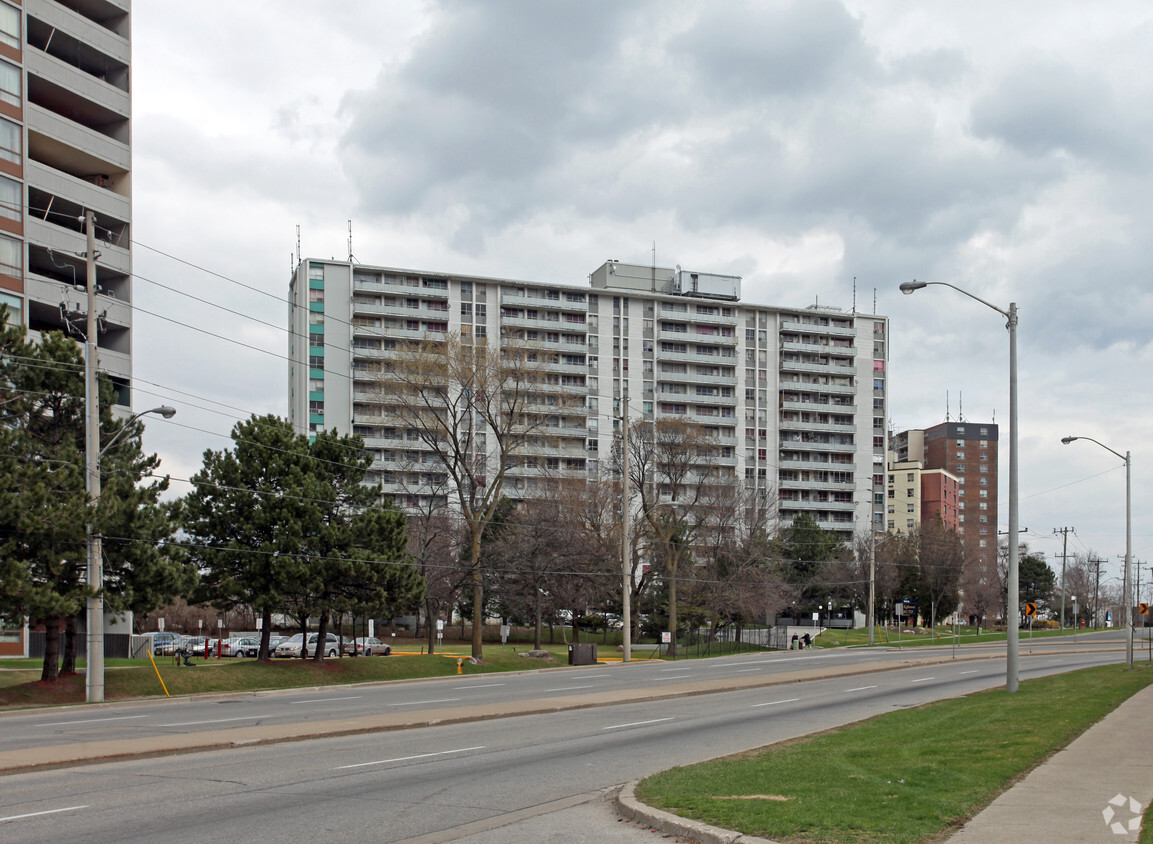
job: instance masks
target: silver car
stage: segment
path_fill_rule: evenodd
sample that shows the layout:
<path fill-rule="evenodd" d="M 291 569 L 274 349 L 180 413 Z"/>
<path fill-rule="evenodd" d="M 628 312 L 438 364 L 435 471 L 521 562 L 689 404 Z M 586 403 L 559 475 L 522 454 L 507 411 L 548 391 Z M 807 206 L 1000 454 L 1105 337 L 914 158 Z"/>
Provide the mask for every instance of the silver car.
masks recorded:
<path fill-rule="evenodd" d="M 279 658 L 301 657 L 302 634 L 297 634 L 277 644 L 274 655 Z M 340 642 L 334 634 L 327 634 L 326 643 L 323 649 L 324 657 L 336 657 L 339 652 Z M 319 633 L 311 633 L 308 637 L 304 656 L 307 658 L 315 653 L 319 637 Z"/>
<path fill-rule="evenodd" d="M 361 638 L 345 641 L 344 646 L 344 652 L 349 655 L 363 656 L 382 655 L 387 656 L 391 654 L 391 647 L 373 636 L 368 638 Z"/>

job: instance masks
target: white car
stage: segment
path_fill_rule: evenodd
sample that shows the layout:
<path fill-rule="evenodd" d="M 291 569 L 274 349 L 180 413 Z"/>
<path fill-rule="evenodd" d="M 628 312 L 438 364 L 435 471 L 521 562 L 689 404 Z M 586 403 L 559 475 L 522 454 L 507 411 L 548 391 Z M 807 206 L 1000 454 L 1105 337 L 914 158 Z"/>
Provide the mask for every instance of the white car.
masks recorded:
<path fill-rule="evenodd" d="M 277 658 L 301 657 L 302 634 L 297 634 L 277 644 L 274 654 Z M 326 635 L 326 643 L 323 649 L 324 657 L 336 657 L 339 652 L 340 643 L 338 638 L 331 633 Z M 315 653 L 319 637 L 319 633 L 311 633 L 308 637 L 304 657 L 310 657 Z"/>

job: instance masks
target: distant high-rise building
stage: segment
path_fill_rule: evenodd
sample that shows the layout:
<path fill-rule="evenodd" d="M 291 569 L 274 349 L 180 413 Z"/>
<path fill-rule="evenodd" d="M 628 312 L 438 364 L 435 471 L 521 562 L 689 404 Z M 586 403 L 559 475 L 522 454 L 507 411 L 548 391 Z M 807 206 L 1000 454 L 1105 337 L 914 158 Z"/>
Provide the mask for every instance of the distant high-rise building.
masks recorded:
<path fill-rule="evenodd" d="M 96 217 L 98 308 L 101 315 L 98 366 L 117 387 L 117 403 L 129 405 L 132 366 L 131 319 L 131 173 L 130 0 L 0 0 L 0 300 L 33 334 L 50 329 L 69 330 L 82 341 L 86 308 L 86 234 L 83 221 L 86 209 Z"/>
<path fill-rule="evenodd" d="M 957 477 L 957 529 L 962 537 L 967 561 L 977 561 L 984 570 L 995 564 L 998 544 L 998 425 L 991 423 L 974 423 L 966 421 L 942 423 L 923 430 L 914 429 L 897 433 L 893 438 L 893 450 L 897 461 L 918 461 L 927 469 L 942 470 Z"/>
<path fill-rule="evenodd" d="M 538 477 L 597 478 L 612 451 L 622 395 L 629 397 L 633 425 L 663 418 L 684 418 L 703 427 L 715 447 L 713 466 L 729 467 L 747 488 L 777 502 L 777 513 L 785 524 L 803 512 L 844 538 L 871 525 L 883 531 L 887 401 L 888 319 L 829 307 L 786 308 L 742 301 L 740 277 L 607 261 L 582 285 L 513 280 L 309 259 L 299 264 L 290 283 L 290 417 L 300 432 L 328 429 L 361 434 L 375 459 L 369 476 L 399 503 L 413 507 L 436 486 L 438 469 L 415 433 L 398 422 L 379 374 L 408 339 L 459 337 L 462 342 L 514 348 L 530 345 L 551 370 L 547 383 L 579 399 L 575 408 L 569 402 L 509 473 L 509 495 L 529 496 Z"/>

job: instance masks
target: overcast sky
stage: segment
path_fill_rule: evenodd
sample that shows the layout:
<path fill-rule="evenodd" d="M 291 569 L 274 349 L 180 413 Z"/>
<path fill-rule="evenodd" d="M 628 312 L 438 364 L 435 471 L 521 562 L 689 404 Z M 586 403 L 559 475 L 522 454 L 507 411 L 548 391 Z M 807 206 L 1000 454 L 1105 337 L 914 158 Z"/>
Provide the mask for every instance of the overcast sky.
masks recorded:
<path fill-rule="evenodd" d="M 350 219 L 353 255 L 362 263 L 577 284 L 607 258 L 648 264 L 655 241 L 658 263 L 741 275 L 745 301 L 785 306 L 854 306 L 891 317 L 890 423 L 897 430 L 964 418 L 1001 425 L 1001 530 L 1007 529 L 1008 335 L 1001 315 L 942 286 L 902 297 L 897 286 L 910 278 L 951 282 L 1004 309 L 1019 307 L 1020 514 L 1027 541 L 1060 569 L 1058 527 L 1075 527 L 1068 550 L 1107 557 L 1109 576 L 1119 576 L 1125 548 L 1124 461 L 1088 442 L 1061 445 L 1064 435 L 1093 437 L 1118 452 L 1133 451 L 1133 551 L 1149 584 L 1153 531 L 1148 481 L 1153 460 L 1152 232 L 1153 6 L 1143 0 L 904 3 L 896 0 L 797 0 L 793 2 L 307 2 L 300 0 L 192 3 L 134 3 L 135 409 L 168 402 L 180 410 L 171 422 L 150 418 L 146 442 L 176 479 L 198 470 L 204 448 L 224 449 L 233 422 L 254 412 L 287 415 L 286 292 L 299 230 L 302 256 L 347 258 Z"/>

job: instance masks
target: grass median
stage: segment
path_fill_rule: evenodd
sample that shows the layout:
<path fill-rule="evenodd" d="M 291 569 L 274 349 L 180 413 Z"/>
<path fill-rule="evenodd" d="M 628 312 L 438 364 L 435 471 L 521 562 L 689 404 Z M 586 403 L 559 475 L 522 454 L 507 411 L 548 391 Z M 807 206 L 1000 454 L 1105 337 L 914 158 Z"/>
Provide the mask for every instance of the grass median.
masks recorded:
<path fill-rule="evenodd" d="M 642 781 L 636 795 L 651 806 L 741 833 L 790 842 L 935 842 L 960 826 L 1018 778 L 1060 749 L 1137 691 L 1153 682 L 1153 667 L 1141 666 L 1132 672 L 1114 665 L 1021 682 L 1018 693 L 1010 695 L 1001 689 L 893 712 L 836 730 L 697 765 L 672 769 Z"/>

